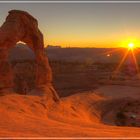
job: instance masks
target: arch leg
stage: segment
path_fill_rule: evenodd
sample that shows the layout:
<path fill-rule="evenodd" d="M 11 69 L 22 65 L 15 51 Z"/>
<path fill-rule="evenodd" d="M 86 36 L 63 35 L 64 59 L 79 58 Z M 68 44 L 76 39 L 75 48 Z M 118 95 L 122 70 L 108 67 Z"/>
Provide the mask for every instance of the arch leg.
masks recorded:
<path fill-rule="evenodd" d="M 13 76 L 12 72 L 11 65 L 8 60 L 8 58 L 9 50 L 4 48 L 1 48 L 0 51 L 0 93 L 3 93 L 9 91 L 11 92 L 13 88 L 14 84 L 13 83 Z"/>

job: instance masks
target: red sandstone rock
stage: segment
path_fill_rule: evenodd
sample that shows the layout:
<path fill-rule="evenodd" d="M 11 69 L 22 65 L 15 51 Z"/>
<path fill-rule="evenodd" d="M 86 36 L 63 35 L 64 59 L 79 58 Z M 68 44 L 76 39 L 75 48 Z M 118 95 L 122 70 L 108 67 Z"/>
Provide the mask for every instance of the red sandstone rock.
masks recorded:
<path fill-rule="evenodd" d="M 3 24 L 0 29 L 0 87 L 1 91 L 4 89 L 12 89 L 14 85 L 13 81 L 12 70 L 10 65 L 8 61 L 8 55 L 11 48 L 15 47 L 15 46 L 18 41 L 22 41 L 26 43 L 34 52 L 35 53 L 37 66 L 36 67 L 36 88 L 38 89 L 45 86 L 48 88 L 52 89 L 53 88 L 51 84 L 52 80 L 52 74 L 51 69 L 49 65 L 48 59 L 45 53 L 44 52 L 44 45 L 43 36 L 39 29 L 38 28 L 38 23 L 36 19 L 26 12 L 18 10 L 10 10 L 5 22 Z M 55 91 L 54 97 L 55 95 L 58 99 L 58 97 Z"/>

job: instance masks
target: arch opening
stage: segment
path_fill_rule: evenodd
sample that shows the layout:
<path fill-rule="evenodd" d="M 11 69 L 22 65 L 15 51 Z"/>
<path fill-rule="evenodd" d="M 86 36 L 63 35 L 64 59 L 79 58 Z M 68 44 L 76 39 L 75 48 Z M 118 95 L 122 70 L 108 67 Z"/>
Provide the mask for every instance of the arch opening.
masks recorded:
<path fill-rule="evenodd" d="M 13 89 L 16 93 L 23 94 L 27 94 L 32 91 L 35 87 L 36 73 L 36 68 L 35 55 L 33 51 L 26 43 L 19 41 L 21 42 L 17 42 L 16 46 L 10 50 L 9 56 L 9 60 L 11 64 L 11 66 L 13 70 L 13 81 L 14 85 Z"/>

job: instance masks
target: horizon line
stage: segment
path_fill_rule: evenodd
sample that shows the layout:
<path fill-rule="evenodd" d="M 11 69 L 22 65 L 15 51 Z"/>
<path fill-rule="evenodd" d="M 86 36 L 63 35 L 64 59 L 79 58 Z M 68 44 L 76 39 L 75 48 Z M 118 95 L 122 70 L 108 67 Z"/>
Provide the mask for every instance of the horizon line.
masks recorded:
<path fill-rule="evenodd" d="M 53 47 L 44 47 L 46 48 L 59 49 L 69 48 L 73 48 L 86 49 L 84 48 L 89 49 L 93 49 L 91 48 L 100 49 L 116 49 L 117 48 L 128 49 L 128 47 L 58 47 L 58 48 L 51 46 Z M 135 49 L 140 49 L 140 47 L 136 47 Z"/>

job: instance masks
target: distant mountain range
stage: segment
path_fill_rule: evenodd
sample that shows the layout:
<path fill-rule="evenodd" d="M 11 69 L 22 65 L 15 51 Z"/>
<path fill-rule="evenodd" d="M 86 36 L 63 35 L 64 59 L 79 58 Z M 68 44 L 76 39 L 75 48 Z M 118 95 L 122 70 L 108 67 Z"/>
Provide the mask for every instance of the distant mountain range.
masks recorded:
<path fill-rule="evenodd" d="M 49 60 L 58 61 L 75 62 L 82 62 L 91 63 L 95 62 L 104 63 L 117 63 L 121 60 L 124 55 L 126 51 L 126 49 L 122 48 L 66 48 L 52 47 L 54 48 L 49 47 L 45 49 L 45 50 L 49 59 Z M 31 60 L 35 59 L 35 56 L 33 52 L 27 45 L 19 43 L 17 46 L 10 51 L 9 58 L 12 61 L 16 60 L 31 59 Z M 140 62 L 140 55 L 137 53 L 136 55 L 139 62 Z"/>
<path fill-rule="evenodd" d="M 11 49 L 10 54 L 9 52 L 9 57 L 10 61 L 19 60 L 25 60 L 26 58 L 26 60 L 30 59 L 31 60 L 35 59 L 35 57 L 34 53 L 27 45 L 20 43 L 18 43 L 15 48 Z"/>
<path fill-rule="evenodd" d="M 48 56 L 51 60 L 55 60 L 68 61 L 87 62 L 87 63 L 98 62 L 115 62 L 118 58 L 119 57 L 121 56 L 116 54 L 118 53 L 115 53 L 115 55 L 113 55 L 110 53 L 109 52 L 113 51 L 113 49 L 99 48 L 61 48 L 59 49 L 46 49 Z"/>

